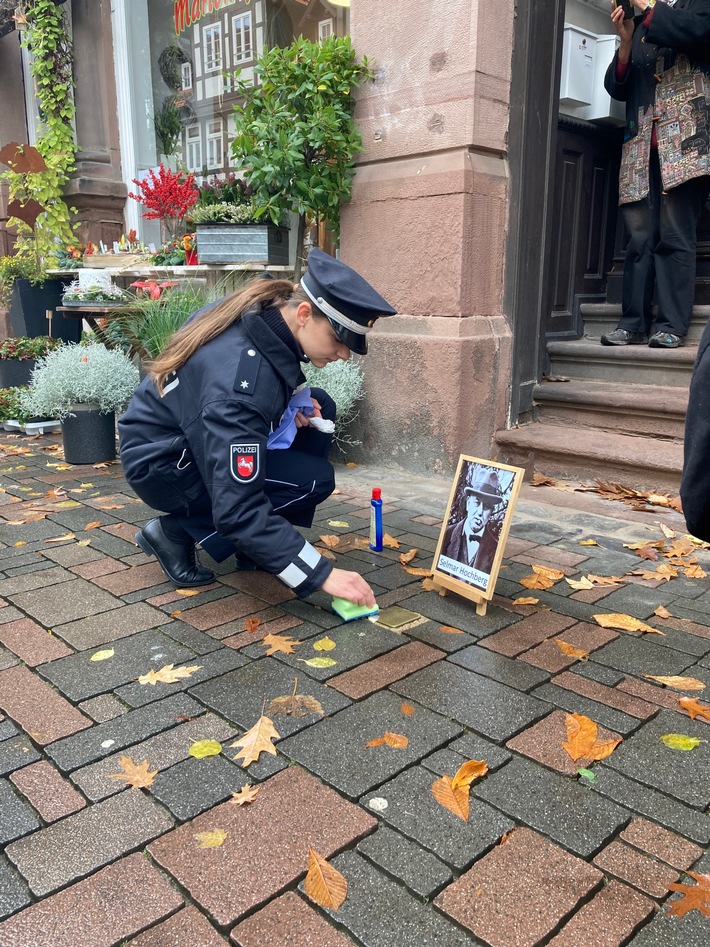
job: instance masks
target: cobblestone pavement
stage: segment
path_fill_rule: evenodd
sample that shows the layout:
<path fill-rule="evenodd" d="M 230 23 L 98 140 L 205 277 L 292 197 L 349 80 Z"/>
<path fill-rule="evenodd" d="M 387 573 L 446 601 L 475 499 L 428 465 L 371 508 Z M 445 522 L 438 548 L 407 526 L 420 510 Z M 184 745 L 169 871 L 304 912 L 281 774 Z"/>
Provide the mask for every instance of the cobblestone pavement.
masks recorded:
<path fill-rule="evenodd" d="M 416 547 L 415 568 L 431 564 L 450 483 L 363 468 L 338 470 L 339 492 L 321 508 L 309 536 L 368 532 L 370 486 L 383 487 L 385 528 L 402 546 L 379 554 L 353 548 L 337 559 L 368 577 L 381 607 L 399 603 L 423 618 L 400 634 L 364 620 L 342 623 L 322 595 L 302 603 L 265 573 L 230 573 L 226 564 L 214 584 L 187 598 L 174 590 L 134 543 L 134 532 L 152 514 L 127 488 L 119 465 L 66 468 L 57 455 L 58 436 L 12 439 L 5 436 L 0 449 L 0 939 L 1 947 L 166 947 L 172 945 L 443 947 L 472 944 L 619 947 L 703 947 L 709 942 L 710 920 L 695 909 L 681 918 L 668 915 L 669 887 L 689 869 L 708 873 L 709 743 L 686 752 L 668 748 L 659 738 L 672 732 L 708 740 L 708 722 L 683 712 L 678 692 L 644 675 L 683 675 L 710 684 L 710 580 L 685 577 L 650 582 L 626 573 L 660 563 L 641 560 L 625 543 L 664 540 L 659 524 L 685 533 L 678 513 L 641 513 L 591 494 L 525 487 L 517 509 L 493 603 L 482 618 L 465 598 L 428 592 L 399 564 L 399 553 Z M 325 715 L 275 716 L 277 751 L 243 769 L 229 745 L 254 724 L 274 697 L 291 694 L 296 677 L 299 692 L 321 702 Z M 615 751 L 584 777 L 563 748 L 566 712 L 594 719 L 602 739 L 624 738 Z M 348 881 L 348 897 L 337 912 L 321 909 L 302 892 L 309 845 L 332 863 Z M 435 801 L 431 784 L 469 759 L 486 760 L 489 772 L 471 785 L 470 816 L 465 822 Z M 576 592 L 562 577 L 547 591 L 530 592 L 519 583 L 537 563 L 578 579 L 586 574 L 627 576 L 624 584 Z M 656 635 L 602 629 L 593 615 L 626 612 L 665 633 Z M 129 788 L 114 778 L 124 755 L 158 773 L 150 788 Z M 199 668 L 174 684 L 140 685 L 137 677 L 167 664 Z M 291 654 L 266 655 L 266 634 L 288 635 L 300 643 Z M 330 667 L 311 667 L 315 643 L 327 635 L 335 644 Z M 188 752 L 196 740 L 219 741 L 220 754 L 199 760 Z M 408 737 L 407 747 L 365 746 L 387 730 Z M 195 835 L 220 829 L 227 836 L 220 847 L 201 848 Z M 232 794 L 249 783 L 260 790 L 250 805 L 232 805 Z M 591 652 L 587 661 L 563 654 L 554 638 Z M 513 605 L 519 596 L 535 596 L 536 605 Z M 710 555 L 701 550 L 696 558 L 710 572 Z M 663 620 L 653 614 L 661 604 L 674 616 Z M 249 632 L 244 620 L 256 617 L 261 623 Z"/>

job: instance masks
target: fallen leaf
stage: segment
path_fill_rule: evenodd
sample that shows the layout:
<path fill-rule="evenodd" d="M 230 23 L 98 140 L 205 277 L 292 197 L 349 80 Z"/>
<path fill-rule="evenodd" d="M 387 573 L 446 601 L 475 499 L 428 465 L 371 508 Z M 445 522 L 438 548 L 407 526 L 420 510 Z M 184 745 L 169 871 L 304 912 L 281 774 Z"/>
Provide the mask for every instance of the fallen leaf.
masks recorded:
<path fill-rule="evenodd" d="M 454 791 L 460 787 L 469 787 L 473 781 L 485 775 L 488 771 L 488 766 L 486 762 L 482 760 L 469 760 L 461 766 L 452 779 L 452 787 Z"/>
<path fill-rule="evenodd" d="M 654 542 L 644 541 L 635 543 L 623 544 L 624 548 L 628 548 L 634 551 L 651 546 L 658 549 L 663 549 L 665 544 L 662 540 Z"/>
<path fill-rule="evenodd" d="M 666 526 L 665 524 L 658 522 L 657 524 L 660 528 L 664 535 L 668 539 L 672 539 L 676 537 L 676 532 L 672 529 Z"/>
<path fill-rule="evenodd" d="M 375 747 L 385 745 L 398 749 L 405 748 L 409 745 L 409 741 L 406 736 L 386 731 L 383 736 L 372 740 L 365 744 L 366 747 Z"/>
<path fill-rule="evenodd" d="M 431 569 L 415 567 L 405 567 L 404 570 L 408 574 L 420 577 L 425 577 L 430 576 L 432 571 Z"/>
<path fill-rule="evenodd" d="M 84 527 L 84 531 L 87 531 L 92 530 L 101 526 L 102 525 L 100 521 L 93 521 L 89 523 Z"/>
<path fill-rule="evenodd" d="M 550 588 L 555 584 L 554 580 L 536 573 L 533 573 L 520 579 L 520 584 L 525 587 L 532 590 L 545 590 Z"/>
<path fill-rule="evenodd" d="M 668 890 L 681 893 L 683 897 L 669 903 L 667 911 L 668 915 L 675 915 L 681 918 L 691 910 L 697 910 L 706 917 L 710 917 L 710 874 L 700 874 L 689 870 L 685 872 L 698 883 L 694 885 L 688 885 L 675 882 L 668 885 Z"/>
<path fill-rule="evenodd" d="M 338 662 L 329 657 L 324 656 L 322 657 L 316 657 L 308 659 L 300 659 L 306 664 L 311 667 L 325 669 L 337 665 Z"/>
<path fill-rule="evenodd" d="M 77 546 L 82 547 L 86 547 L 90 545 L 90 540 L 86 539 L 88 540 L 77 541 Z"/>
<path fill-rule="evenodd" d="M 304 892 L 315 903 L 322 907 L 336 912 L 347 897 L 348 886 L 345 877 L 331 865 L 309 845 L 309 866 L 304 882 Z"/>
<path fill-rule="evenodd" d="M 461 630 L 451 626 L 443 625 L 439 627 L 439 631 L 446 634 L 463 634 L 465 633 Z"/>
<path fill-rule="evenodd" d="M 683 570 L 685 576 L 692 578 L 696 578 L 701 579 L 706 577 L 707 573 L 698 565 L 691 565 Z"/>
<path fill-rule="evenodd" d="M 23 546 L 27 544 L 25 541 L 19 541 L 13 544 L 14 547 L 18 547 Z"/>
<path fill-rule="evenodd" d="M 222 746 L 218 741 L 209 739 L 193 742 L 189 749 L 189 755 L 197 759 L 201 759 L 219 755 L 222 750 Z"/>
<path fill-rule="evenodd" d="M 401 706 L 400 711 L 406 716 L 411 717 L 415 712 L 415 708 L 411 705 L 405 702 Z"/>
<path fill-rule="evenodd" d="M 600 544 L 594 539 L 588 539 L 579 542 L 579 545 L 584 546 L 597 546 Z"/>
<path fill-rule="evenodd" d="M 58 537 L 50 538 L 46 539 L 46 543 L 54 543 L 67 541 L 75 539 L 76 537 L 74 533 L 68 533 Z"/>
<path fill-rule="evenodd" d="M 260 644 L 268 648 L 266 655 L 269 656 L 279 652 L 286 654 L 293 654 L 294 648 L 301 644 L 301 642 L 291 638 L 290 636 L 283 636 L 276 634 L 268 634 L 261 640 Z"/>
<path fill-rule="evenodd" d="M 77 508 L 80 506 L 80 502 L 73 500 L 66 500 L 56 504 L 56 509 L 64 510 L 68 509 Z"/>
<path fill-rule="evenodd" d="M 596 776 L 593 771 L 586 768 L 580 768 L 577 772 L 579 776 L 581 776 L 587 779 L 591 782 L 596 781 Z"/>
<path fill-rule="evenodd" d="M 592 616 L 597 623 L 602 627 L 634 632 L 638 631 L 648 633 L 664 635 L 664 633 L 629 615 L 621 613 L 615 613 L 611 614 L 600 614 Z"/>
<path fill-rule="evenodd" d="M 250 617 L 245 619 L 244 626 L 245 631 L 249 633 L 254 633 L 261 623 L 261 621 L 258 617 Z"/>
<path fill-rule="evenodd" d="M 589 759 L 589 754 L 597 738 L 597 724 L 588 717 L 575 713 L 565 715 L 565 722 L 567 734 L 567 741 L 563 741 L 562 746 L 575 763 L 581 759 Z"/>
<path fill-rule="evenodd" d="M 636 550 L 637 556 L 643 560 L 658 561 L 659 557 L 657 549 L 652 546 L 648 545 Z"/>
<path fill-rule="evenodd" d="M 232 794 L 233 797 L 230 803 L 240 806 L 253 802 L 259 791 L 259 787 L 255 787 L 247 784 L 238 791 L 233 791 Z"/>
<path fill-rule="evenodd" d="M 295 677 L 293 691 L 291 695 L 280 696 L 272 700 L 267 709 L 267 713 L 275 713 L 285 715 L 290 715 L 296 717 L 302 717 L 310 713 L 316 713 L 324 715 L 323 707 L 318 700 L 311 696 L 296 694 L 298 679 Z"/>
<path fill-rule="evenodd" d="M 416 556 L 418 552 L 418 548 L 412 548 L 406 553 L 404 553 L 399 556 L 399 560 L 402 565 L 408 565 Z"/>
<path fill-rule="evenodd" d="M 320 548 L 319 551 L 320 555 L 332 561 L 337 561 L 337 557 L 335 555 L 330 549 Z"/>
<path fill-rule="evenodd" d="M 188 597 L 195 596 L 201 593 L 204 590 L 200 588 L 187 588 L 181 589 L 179 588 L 175 590 L 177 594 L 184 597 Z"/>
<path fill-rule="evenodd" d="M 603 741 L 597 741 L 592 748 L 588 758 L 593 761 L 600 761 L 607 758 L 622 741 L 619 738 Z"/>
<path fill-rule="evenodd" d="M 357 468 L 358 464 L 354 462 L 346 462 L 345 467 L 350 468 Z"/>
<path fill-rule="evenodd" d="M 132 786 L 138 788 L 147 788 L 152 785 L 159 770 L 149 771 L 149 764 L 147 760 L 143 760 L 141 764 L 136 764 L 130 757 L 122 756 L 119 761 L 119 766 L 123 769 L 123 773 L 109 774 L 109 778 L 123 781 Z"/>
<path fill-rule="evenodd" d="M 574 590 L 589 590 L 595 587 L 593 583 L 587 578 L 583 576 L 580 580 L 574 580 L 566 577 L 565 580 Z"/>
<path fill-rule="evenodd" d="M 537 564 L 539 565 L 532 565 L 533 572 L 537 574 L 556 581 L 564 577 L 564 573 L 563 571 L 546 566 Z"/>
<path fill-rule="evenodd" d="M 173 618 L 177 618 L 178 617 L 182 614 L 182 610 L 176 610 L 170 613 L 169 612 L 169 617 Z"/>
<path fill-rule="evenodd" d="M 678 577 L 679 573 L 678 569 L 667 563 L 664 563 L 655 570 L 657 576 L 663 579 L 667 582 L 672 578 Z"/>
<path fill-rule="evenodd" d="M 661 605 L 654 611 L 654 615 L 662 619 L 667 619 L 672 617 L 671 613 L 663 606 Z"/>
<path fill-rule="evenodd" d="M 243 758 L 242 766 L 246 767 L 257 760 L 263 751 L 276 756 L 277 752 L 271 741 L 279 738 L 279 734 L 276 730 L 271 719 L 263 714 L 253 727 L 244 733 L 242 737 L 230 745 L 230 747 L 241 747 L 240 752 L 232 758 L 236 760 Z"/>
<path fill-rule="evenodd" d="M 313 643 L 313 649 L 318 651 L 327 652 L 334 650 L 336 647 L 336 643 L 326 635 L 324 637 Z"/>
<path fill-rule="evenodd" d="M 529 485 L 534 487 L 541 486 L 553 486 L 558 482 L 553 478 L 539 473 L 535 473 L 529 482 Z"/>
<path fill-rule="evenodd" d="M 389 534 L 385 533 L 382 541 L 384 547 L 399 549 L 400 545 L 399 541 L 397 540 Z"/>
<path fill-rule="evenodd" d="M 511 604 L 518 605 L 534 605 L 539 604 L 539 599 L 532 597 L 520 597 L 513 600 Z"/>
<path fill-rule="evenodd" d="M 635 570 L 627 574 L 638 576 L 645 581 L 660 581 L 659 575 L 658 577 L 655 572 L 647 570 Z"/>
<path fill-rule="evenodd" d="M 114 656 L 115 652 L 114 649 L 105 649 L 96 652 L 91 656 L 90 661 L 95 662 L 100 662 L 108 659 Z"/>
<path fill-rule="evenodd" d="M 616 576 L 601 576 L 590 574 L 587 577 L 595 586 L 602 587 L 619 585 L 624 583 L 624 578 Z"/>
<path fill-rule="evenodd" d="M 336 548 L 340 543 L 342 537 L 335 535 L 323 535 L 318 538 L 326 546 L 330 548 Z"/>
<path fill-rule="evenodd" d="M 470 808 L 468 787 L 460 787 L 454 790 L 451 776 L 444 775 L 432 784 L 431 791 L 437 802 L 464 821 L 468 821 Z"/>
<path fill-rule="evenodd" d="M 575 647 L 567 642 L 559 638 L 553 638 L 554 641 L 562 652 L 568 656 L 586 660 L 589 656 L 589 652 Z"/>
<path fill-rule="evenodd" d="M 679 704 L 688 714 L 693 719 L 699 716 L 704 719 L 710 721 L 710 706 L 700 703 L 697 698 L 683 697 L 679 699 Z"/>
<path fill-rule="evenodd" d="M 164 666 L 158 671 L 152 670 L 138 678 L 138 682 L 143 685 L 155 685 L 158 683 L 176 683 L 180 680 L 190 677 L 194 672 L 202 668 L 202 666 L 183 666 L 176 669 L 172 663 Z"/>
<path fill-rule="evenodd" d="M 350 524 L 344 521 L 330 520 L 329 519 L 328 523 L 331 527 L 342 528 L 349 528 Z"/>
<path fill-rule="evenodd" d="M 197 848 L 204 849 L 223 846 L 222 845 L 228 836 L 228 832 L 222 829 L 215 829 L 210 831 L 202 832 L 194 834 L 194 838 L 200 842 Z"/>
<path fill-rule="evenodd" d="M 705 689 L 705 684 L 701 681 L 692 677 L 674 676 L 665 676 L 643 675 L 644 678 L 653 680 L 666 686 L 674 689 L 695 691 Z"/>
<path fill-rule="evenodd" d="M 694 749 L 703 742 L 707 742 L 694 737 L 680 734 L 668 734 L 661 736 L 662 742 L 671 749 L 686 751 L 690 751 Z"/>

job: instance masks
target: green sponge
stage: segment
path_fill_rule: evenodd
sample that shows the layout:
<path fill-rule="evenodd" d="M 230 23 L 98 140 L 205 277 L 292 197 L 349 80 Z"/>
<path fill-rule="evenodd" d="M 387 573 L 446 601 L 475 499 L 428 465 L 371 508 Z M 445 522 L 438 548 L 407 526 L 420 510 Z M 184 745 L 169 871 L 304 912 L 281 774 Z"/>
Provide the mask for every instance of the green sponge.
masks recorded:
<path fill-rule="evenodd" d="M 368 606 L 360 606 L 345 599 L 338 597 L 333 597 L 331 605 L 335 612 L 346 621 L 350 621 L 361 618 L 377 614 L 379 612 L 379 608 L 376 604 L 372 607 Z"/>

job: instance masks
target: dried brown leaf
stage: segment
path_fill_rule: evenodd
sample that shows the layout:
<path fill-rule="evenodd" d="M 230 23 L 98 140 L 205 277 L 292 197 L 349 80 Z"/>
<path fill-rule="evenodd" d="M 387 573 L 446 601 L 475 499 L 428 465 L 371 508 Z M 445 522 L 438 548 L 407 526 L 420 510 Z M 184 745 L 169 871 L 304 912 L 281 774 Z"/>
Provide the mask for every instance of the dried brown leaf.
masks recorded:
<path fill-rule="evenodd" d="M 664 633 L 637 619 L 629 615 L 621 613 L 615 613 L 611 614 L 598 614 L 592 616 L 597 623 L 602 627 L 631 632 L 640 632 L 663 635 Z"/>
<path fill-rule="evenodd" d="M 261 640 L 260 644 L 268 648 L 266 655 L 270 656 L 278 652 L 288 654 L 292 654 L 294 650 L 301 642 L 291 638 L 290 636 L 284 636 L 276 634 L 268 634 Z"/>
<path fill-rule="evenodd" d="M 409 741 L 406 736 L 386 731 L 382 737 L 376 738 L 365 744 L 366 747 L 376 747 L 384 745 L 394 748 L 400 749 L 405 748 L 409 745 Z"/>
<path fill-rule="evenodd" d="M 328 910 L 337 911 L 347 897 L 348 886 L 345 877 L 331 865 L 309 845 L 309 866 L 304 882 L 304 890 L 307 896 L 315 903 Z"/>
<path fill-rule="evenodd" d="M 318 538 L 324 545 L 330 548 L 334 548 L 340 545 L 341 537 L 337 535 L 322 535 Z"/>
<path fill-rule="evenodd" d="M 566 577 L 565 580 L 574 590 L 591 590 L 596 586 L 587 578 L 583 576 L 580 580 L 574 580 Z"/>
<path fill-rule="evenodd" d="M 242 767 L 247 767 L 258 759 L 262 752 L 277 756 L 277 752 L 271 741 L 279 738 L 279 734 L 276 730 L 271 720 L 263 714 L 252 728 L 246 731 L 241 738 L 228 746 L 232 747 L 241 747 L 240 752 L 233 757 L 235 761 L 243 757 Z"/>
<path fill-rule="evenodd" d="M 469 786 L 461 786 L 454 790 L 452 777 L 444 775 L 432 784 L 431 791 L 437 802 L 464 821 L 468 821 L 470 808 L 469 799 Z"/>
<path fill-rule="evenodd" d="M 596 723 L 586 716 L 575 713 L 565 715 L 565 722 L 568 739 L 561 744 L 573 761 L 577 762 L 581 759 L 589 759 L 591 750 L 597 739 L 598 728 Z"/>
<path fill-rule="evenodd" d="M 700 703 L 697 698 L 683 697 L 679 699 L 679 704 L 689 715 L 693 719 L 699 716 L 710 721 L 710 706 Z"/>
<path fill-rule="evenodd" d="M 707 573 L 698 565 L 690 565 L 683 570 L 684 575 L 690 578 L 695 578 L 702 579 L 706 577 Z"/>
<path fill-rule="evenodd" d="M 403 553 L 399 556 L 399 560 L 402 565 L 408 565 L 416 556 L 418 552 L 418 548 L 411 548 L 407 553 Z"/>
<path fill-rule="evenodd" d="M 314 697 L 307 695 L 297 694 L 297 689 L 298 679 L 295 677 L 293 691 L 291 695 L 285 695 L 273 699 L 267 709 L 267 713 L 274 713 L 282 715 L 288 715 L 296 717 L 302 717 L 310 713 L 315 713 L 324 715 L 324 711 L 320 702 Z"/>
<path fill-rule="evenodd" d="M 671 613 L 662 605 L 661 605 L 654 611 L 654 615 L 662 619 L 668 619 L 672 617 Z"/>
<path fill-rule="evenodd" d="M 520 584 L 525 587 L 532 590 L 545 590 L 550 588 L 556 583 L 551 579 L 536 573 L 533 573 L 520 579 Z"/>
<path fill-rule="evenodd" d="M 605 587 L 609 586 L 611 587 L 625 583 L 623 577 L 615 576 L 600 576 L 592 574 L 589 574 L 587 578 L 592 582 L 595 587 Z"/>
<path fill-rule="evenodd" d="M 92 530 L 101 526 L 102 525 L 100 521 L 93 521 L 89 523 L 84 527 L 84 531 L 87 531 Z"/>
<path fill-rule="evenodd" d="M 406 716 L 411 717 L 415 712 L 415 708 L 405 701 L 401 706 L 400 711 Z"/>
<path fill-rule="evenodd" d="M 382 541 L 384 547 L 398 549 L 400 548 L 400 544 L 398 540 L 397 540 L 389 534 L 385 533 Z"/>
<path fill-rule="evenodd" d="M 452 788 L 454 792 L 461 787 L 469 787 L 474 780 L 483 777 L 488 771 L 488 766 L 486 762 L 482 760 L 470 760 L 461 765 L 452 780 Z"/>
<path fill-rule="evenodd" d="M 559 638 L 553 638 L 554 641 L 562 652 L 568 656 L 586 660 L 589 656 L 589 652 L 575 647 L 567 642 Z"/>
<path fill-rule="evenodd" d="M 202 668 L 202 666 L 186 666 L 175 668 L 173 664 L 167 664 L 157 671 L 152 670 L 138 678 L 138 682 L 143 685 L 155 685 L 158 683 L 176 683 L 181 680 L 189 677 L 196 671 Z"/>
<path fill-rule="evenodd" d="M 673 689 L 695 691 L 701 690 L 705 688 L 705 684 L 701 681 L 692 677 L 674 676 L 665 676 L 643 675 L 644 678 L 653 680 L 665 686 Z"/>
<path fill-rule="evenodd" d="M 426 577 L 430 576 L 432 572 L 431 568 L 405 567 L 404 570 L 408 574 L 420 577 Z"/>
<path fill-rule="evenodd" d="M 244 622 L 244 630 L 249 633 L 254 633 L 261 624 L 261 619 L 254 617 L 247 617 Z"/>
<path fill-rule="evenodd" d="M 159 770 L 150 771 L 148 760 L 143 760 L 141 764 L 136 764 L 130 757 L 122 756 L 119 761 L 119 765 L 123 771 L 122 773 L 109 774 L 109 778 L 123 781 L 132 786 L 138 788 L 147 788 L 152 785 Z"/>
<path fill-rule="evenodd" d="M 446 634 L 464 634 L 463 631 L 452 626 L 442 625 L 438 630 Z"/>
<path fill-rule="evenodd" d="M 680 899 L 669 903 L 667 911 L 668 915 L 675 915 L 681 918 L 691 910 L 697 910 L 706 917 L 710 917 L 710 874 L 701 874 L 688 870 L 687 874 L 696 881 L 696 885 L 690 885 L 678 883 L 672 883 L 667 886 L 670 891 L 679 892 L 684 896 Z"/>
<path fill-rule="evenodd" d="M 253 802 L 259 791 L 259 787 L 255 787 L 247 784 L 238 791 L 233 791 L 230 803 L 235 805 L 240 806 Z"/>

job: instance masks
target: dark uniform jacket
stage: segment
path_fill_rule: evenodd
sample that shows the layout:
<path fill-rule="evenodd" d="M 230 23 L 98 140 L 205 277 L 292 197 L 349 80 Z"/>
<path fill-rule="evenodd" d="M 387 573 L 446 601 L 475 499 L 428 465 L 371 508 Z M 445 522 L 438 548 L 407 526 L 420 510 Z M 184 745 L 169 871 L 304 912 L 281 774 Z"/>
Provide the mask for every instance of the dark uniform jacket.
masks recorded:
<path fill-rule="evenodd" d="M 691 534 L 705 541 L 710 541 L 710 324 L 705 329 L 701 340 L 691 382 L 684 445 L 685 456 L 681 487 L 681 500 L 687 526 Z"/>
<path fill-rule="evenodd" d="M 168 378 L 161 398 L 150 376 L 141 383 L 119 425 L 121 459 L 128 482 L 145 502 L 164 512 L 189 515 L 192 505 L 208 492 L 213 522 L 219 534 L 267 571 L 276 575 L 303 598 L 321 586 L 333 568 L 285 519 L 275 513 L 264 489 L 267 435 L 277 425 L 294 390 L 304 380 L 298 358 L 258 311 L 248 311 L 225 331 L 196 351 L 172 378 Z M 265 315 L 281 319 L 278 310 L 267 310 Z"/>

